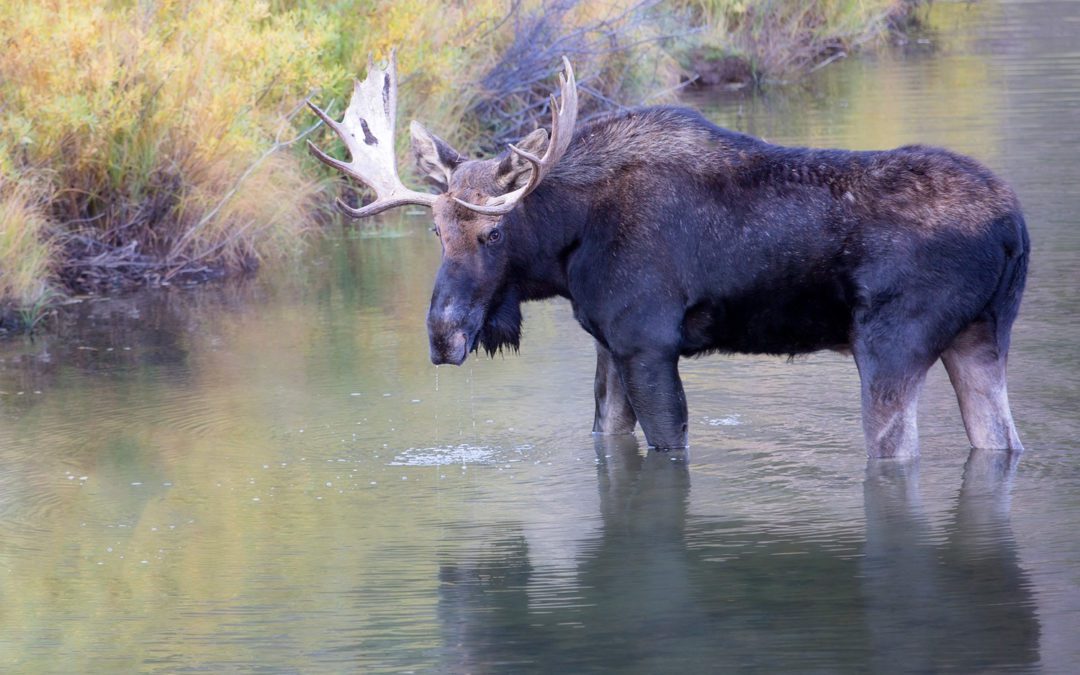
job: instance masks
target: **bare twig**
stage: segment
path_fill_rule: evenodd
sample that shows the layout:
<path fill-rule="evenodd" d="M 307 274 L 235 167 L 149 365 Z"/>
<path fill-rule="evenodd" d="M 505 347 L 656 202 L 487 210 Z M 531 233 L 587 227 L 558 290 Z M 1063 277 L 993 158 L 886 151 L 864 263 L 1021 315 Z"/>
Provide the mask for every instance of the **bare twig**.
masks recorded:
<path fill-rule="evenodd" d="M 551 78 L 558 71 L 562 56 L 566 56 L 582 70 L 578 88 L 588 95 L 582 102 L 581 120 L 587 120 L 607 111 L 623 109 L 632 99 L 640 102 L 644 97 L 633 91 L 635 65 L 626 58 L 632 50 L 685 34 L 659 34 L 649 13 L 661 0 L 638 0 L 611 15 L 575 26 L 570 20 L 571 12 L 580 4 L 580 0 L 543 0 L 532 11 L 515 2 L 499 25 L 512 24 L 514 37 L 496 63 L 476 84 L 482 96 L 467 110 L 483 127 L 497 130 L 485 150 L 497 150 L 543 123 L 549 113 L 547 99 Z M 699 29 L 688 28 L 686 33 Z"/>
<path fill-rule="evenodd" d="M 240 175 L 232 186 L 215 206 L 211 209 L 193 226 L 186 231 L 175 243 L 166 257 L 166 264 L 175 259 L 178 254 L 187 246 L 197 233 L 209 223 L 238 191 L 245 180 L 268 158 L 278 151 L 288 147 L 303 139 L 324 123 L 320 120 L 312 125 L 293 138 L 286 141 L 281 141 L 281 136 L 288 123 L 306 106 L 306 99 L 296 106 L 286 117 L 275 136 L 275 142 Z"/>

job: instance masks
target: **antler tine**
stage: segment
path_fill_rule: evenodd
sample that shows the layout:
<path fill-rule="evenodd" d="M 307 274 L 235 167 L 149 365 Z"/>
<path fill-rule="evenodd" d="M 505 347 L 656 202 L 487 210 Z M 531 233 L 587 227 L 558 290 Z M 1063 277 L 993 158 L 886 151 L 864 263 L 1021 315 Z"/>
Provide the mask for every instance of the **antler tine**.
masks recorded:
<path fill-rule="evenodd" d="M 397 174 L 394 147 L 397 84 L 396 69 L 396 55 L 392 50 L 386 69 L 376 68 L 369 58 L 368 74 L 363 82 L 355 81 L 352 95 L 341 122 L 335 121 L 325 112 L 308 100 L 308 106 L 341 138 L 349 152 L 350 162 L 344 162 L 331 157 L 308 140 L 308 146 L 313 155 L 321 161 L 372 188 L 376 194 L 376 201 L 357 210 L 338 199 L 338 207 L 347 215 L 357 218 L 373 215 L 394 207 L 410 204 L 433 205 L 438 196 L 414 191 L 404 186 Z"/>
<path fill-rule="evenodd" d="M 551 135 L 543 157 L 538 157 L 511 144 L 508 149 L 532 165 L 532 171 L 526 185 L 519 189 L 491 199 L 484 205 L 473 204 L 454 197 L 455 202 L 471 210 L 488 215 L 503 215 L 513 210 L 520 201 L 535 189 L 566 152 L 572 140 L 576 125 L 578 108 L 576 81 L 569 59 L 563 55 L 564 73 L 560 73 L 561 106 L 557 103 L 555 95 L 551 96 L 550 106 L 552 113 Z"/>

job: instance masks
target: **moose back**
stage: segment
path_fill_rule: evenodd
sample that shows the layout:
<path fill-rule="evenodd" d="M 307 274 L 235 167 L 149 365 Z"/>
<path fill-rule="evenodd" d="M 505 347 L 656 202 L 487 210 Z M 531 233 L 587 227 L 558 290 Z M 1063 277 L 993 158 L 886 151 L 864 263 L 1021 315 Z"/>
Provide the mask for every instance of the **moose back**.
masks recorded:
<path fill-rule="evenodd" d="M 553 96 L 551 132 L 538 129 L 494 159 L 469 160 L 416 122 L 411 123 L 412 149 L 420 172 L 439 189 L 439 195 L 414 191 L 402 185 L 395 167 L 396 76 L 393 55 L 385 69 L 370 66 L 366 80 L 357 83 L 342 122 L 311 106 L 345 143 L 352 160 L 338 161 L 311 145 L 316 157 L 374 189 L 376 201 L 358 210 L 338 200 L 346 214 L 362 218 L 405 203 L 430 206 L 443 252 L 427 318 L 432 362 L 461 364 L 471 351 L 519 347 L 522 302 L 558 296 L 570 299 L 576 320 L 597 342 L 594 433 L 629 434 L 639 422 L 650 445 L 662 449 L 687 446 L 687 406 L 678 371 L 679 358 L 713 352 L 793 355 L 828 349 L 852 353 L 860 375 L 863 429 L 869 456 L 884 457 L 917 455 L 916 403 L 927 370 L 940 357 L 955 389 L 970 443 L 977 448 L 1021 449 L 1006 395 L 1006 365 L 1011 327 L 1017 315 L 1026 276 L 1029 242 L 1019 203 L 1011 189 L 975 160 L 942 149 L 920 146 L 870 152 L 781 147 L 715 126 L 693 110 L 671 107 L 636 108 L 577 126 L 577 89 L 570 63 L 565 61 L 558 103 Z"/>

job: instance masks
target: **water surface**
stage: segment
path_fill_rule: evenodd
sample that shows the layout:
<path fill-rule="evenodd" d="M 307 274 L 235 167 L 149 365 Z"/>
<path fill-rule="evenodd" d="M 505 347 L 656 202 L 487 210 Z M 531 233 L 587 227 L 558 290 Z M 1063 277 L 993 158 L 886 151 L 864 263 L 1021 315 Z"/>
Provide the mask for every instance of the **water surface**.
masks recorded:
<path fill-rule="evenodd" d="M 252 282 L 87 301 L 62 318 L 60 335 L 0 344 L 0 668 L 7 672 L 367 672 L 694 671 L 1069 672 L 1080 659 L 1076 638 L 1080 617 L 1080 324 L 1076 291 L 1080 227 L 1080 4 L 1042 1 L 934 5 L 929 42 L 827 67 L 805 87 L 691 100 L 720 124 L 783 143 L 870 149 L 924 141 L 978 156 L 1014 185 L 1024 204 L 1035 246 L 1028 291 L 1014 335 L 1009 388 L 1027 453 L 970 453 L 952 392 L 939 365 L 931 372 L 921 406 L 922 459 L 915 463 L 866 462 L 860 433 L 857 374 L 850 359 L 829 353 L 796 360 L 719 356 L 684 363 L 693 448 L 689 456 L 647 453 L 640 439 L 596 440 L 591 435 L 593 349 L 562 301 L 529 306 L 521 355 L 471 359 L 460 369 L 429 365 L 424 318 L 439 251 L 423 214 L 397 214 L 367 233 L 340 232 L 315 243 L 302 266 L 268 271 Z"/>

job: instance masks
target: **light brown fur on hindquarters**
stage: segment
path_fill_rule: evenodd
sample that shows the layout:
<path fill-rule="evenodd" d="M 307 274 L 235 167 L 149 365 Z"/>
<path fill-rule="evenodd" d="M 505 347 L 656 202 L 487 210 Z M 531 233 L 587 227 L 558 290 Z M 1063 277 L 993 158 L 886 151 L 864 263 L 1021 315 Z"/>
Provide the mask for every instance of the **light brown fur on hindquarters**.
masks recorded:
<path fill-rule="evenodd" d="M 925 376 L 925 372 L 903 382 L 863 381 L 862 407 L 863 425 L 868 456 L 878 458 L 900 458 L 915 457 L 919 455 L 919 446 L 917 420 L 918 399 Z"/>
<path fill-rule="evenodd" d="M 956 393 L 966 431 L 972 447 L 982 449 L 1002 449 L 1021 450 L 1022 446 L 1009 407 L 1006 380 L 1007 354 L 998 347 L 994 329 L 986 321 L 970 325 L 943 354 L 942 359 Z"/>

